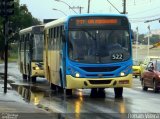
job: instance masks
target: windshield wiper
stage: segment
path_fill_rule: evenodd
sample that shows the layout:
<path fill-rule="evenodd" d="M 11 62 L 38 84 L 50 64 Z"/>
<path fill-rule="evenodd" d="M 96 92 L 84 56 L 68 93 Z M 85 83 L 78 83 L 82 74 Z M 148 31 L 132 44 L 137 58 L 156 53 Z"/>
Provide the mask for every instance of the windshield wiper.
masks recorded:
<path fill-rule="evenodd" d="M 96 37 L 95 37 L 89 32 L 85 30 L 81 30 L 87 33 L 93 40 L 96 40 Z"/>

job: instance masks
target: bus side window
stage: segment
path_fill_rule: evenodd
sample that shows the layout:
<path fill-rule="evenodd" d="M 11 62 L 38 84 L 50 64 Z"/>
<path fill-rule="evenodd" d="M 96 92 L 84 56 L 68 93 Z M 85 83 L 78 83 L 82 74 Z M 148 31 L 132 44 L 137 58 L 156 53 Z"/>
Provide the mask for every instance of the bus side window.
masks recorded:
<path fill-rule="evenodd" d="M 62 41 L 64 37 L 64 36 L 61 35 L 65 35 L 61 33 L 64 31 L 63 26 L 61 26 L 60 29 L 60 40 L 59 47 L 61 51 L 62 47 Z"/>
<path fill-rule="evenodd" d="M 57 45 L 55 46 L 57 46 L 56 49 L 59 50 L 60 37 L 60 26 L 58 26 L 57 29 L 57 43 L 56 41 Z"/>
<path fill-rule="evenodd" d="M 49 29 L 49 33 L 48 40 L 48 48 L 49 50 L 52 49 L 52 44 L 51 33 L 51 29 Z"/>

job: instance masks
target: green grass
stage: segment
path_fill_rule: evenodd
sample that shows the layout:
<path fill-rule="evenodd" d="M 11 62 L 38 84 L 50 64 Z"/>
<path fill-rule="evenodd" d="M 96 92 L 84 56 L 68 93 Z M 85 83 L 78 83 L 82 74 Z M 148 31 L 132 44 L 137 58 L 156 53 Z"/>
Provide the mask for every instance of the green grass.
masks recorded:
<path fill-rule="evenodd" d="M 1 64 L 5 61 L 0 60 L 0 64 Z"/>
<path fill-rule="evenodd" d="M 17 62 L 17 58 L 15 58 L 9 57 L 8 60 L 8 62 Z M 0 64 L 4 63 L 4 61 L 2 60 L 0 60 Z"/>
<path fill-rule="evenodd" d="M 18 53 L 16 52 L 10 52 L 12 51 L 9 52 L 10 56 L 9 54 L 8 62 L 17 62 L 18 57 Z"/>
<path fill-rule="evenodd" d="M 18 48 L 17 44 L 12 44 L 11 43 L 10 48 L 8 51 L 8 55 L 9 57 L 8 58 L 8 62 L 17 62 L 18 56 L 18 51 L 17 53 L 18 49 L 16 48 Z M 0 59 L 0 64 L 4 63 L 4 61 Z"/>

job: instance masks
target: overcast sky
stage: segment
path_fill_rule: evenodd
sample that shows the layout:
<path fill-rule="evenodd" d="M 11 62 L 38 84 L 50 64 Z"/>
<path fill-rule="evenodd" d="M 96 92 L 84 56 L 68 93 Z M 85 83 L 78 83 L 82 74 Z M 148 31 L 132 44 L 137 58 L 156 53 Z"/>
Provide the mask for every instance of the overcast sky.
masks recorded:
<path fill-rule="evenodd" d="M 29 10 L 32 14 L 35 17 L 43 21 L 43 19 L 55 19 L 66 16 L 65 15 L 65 14 L 69 15 L 71 14 L 75 14 L 75 10 L 78 13 L 79 13 L 79 9 L 74 9 L 74 10 L 74 11 L 68 7 L 65 3 L 71 6 L 72 7 L 76 7 L 80 6 L 84 8 L 82 8 L 82 13 L 87 13 L 88 5 L 88 0 L 62 0 L 66 3 L 54 1 L 56 0 L 20 0 L 20 4 L 26 4 Z M 146 23 L 144 23 L 144 21 L 149 20 L 160 18 L 160 0 L 126 0 L 127 2 L 127 7 L 126 9 L 128 13 L 127 15 L 131 23 L 133 31 L 134 29 L 135 31 L 137 26 L 138 28 L 140 33 L 147 33 L 148 31 L 147 27 L 150 25 L 151 30 L 160 29 L 160 23 L 157 21 Z M 124 0 L 91 0 L 90 5 L 90 13 L 114 13 L 118 14 L 118 13 L 123 11 L 122 2 Z M 108 1 L 110 1 L 116 8 L 115 10 L 115 8 L 110 5 Z M 54 8 L 59 10 L 60 11 L 51 10 Z M 118 9 L 118 11 L 117 11 L 116 9 Z"/>

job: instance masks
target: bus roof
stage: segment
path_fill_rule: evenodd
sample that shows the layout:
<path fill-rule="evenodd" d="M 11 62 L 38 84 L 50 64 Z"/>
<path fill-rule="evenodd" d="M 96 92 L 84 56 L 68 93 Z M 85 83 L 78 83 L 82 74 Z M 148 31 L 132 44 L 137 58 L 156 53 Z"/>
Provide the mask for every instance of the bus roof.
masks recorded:
<path fill-rule="evenodd" d="M 43 25 L 36 25 L 34 26 L 33 26 L 20 30 L 20 32 L 18 33 L 23 34 L 29 32 L 31 32 L 34 27 L 45 26 Z"/>

